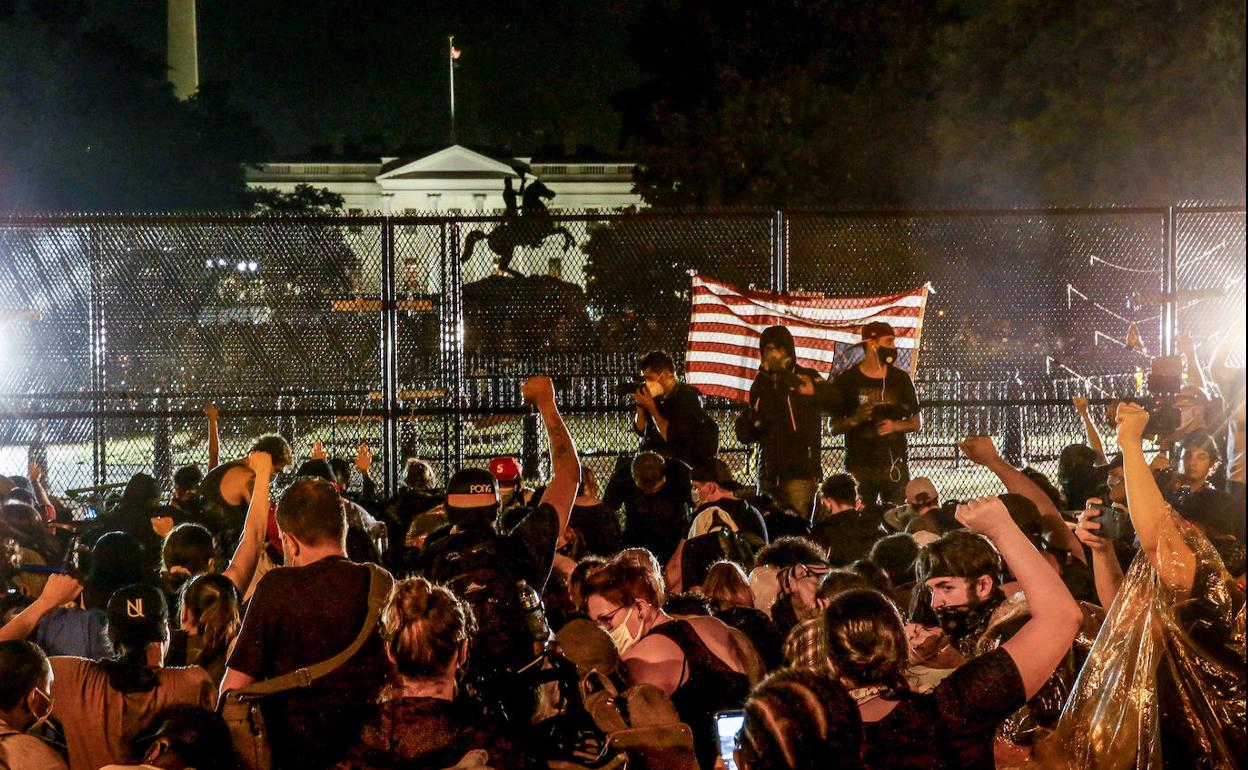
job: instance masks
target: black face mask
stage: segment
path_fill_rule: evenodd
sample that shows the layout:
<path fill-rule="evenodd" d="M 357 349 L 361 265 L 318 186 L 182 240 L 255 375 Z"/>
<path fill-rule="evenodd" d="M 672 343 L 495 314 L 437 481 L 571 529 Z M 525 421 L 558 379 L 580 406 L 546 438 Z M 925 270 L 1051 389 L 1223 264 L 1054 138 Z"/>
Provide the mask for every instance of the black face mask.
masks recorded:
<path fill-rule="evenodd" d="M 893 364 L 895 365 L 898 360 L 898 352 L 897 348 L 887 347 L 879 347 L 877 350 L 877 355 L 881 364 Z"/>
<path fill-rule="evenodd" d="M 972 605 L 947 606 L 933 610 L 943 631 L 954 641 L 959 641 L 982 633 L 987 627 L 993 613 L 1000 602 L 991 599 Z"/>

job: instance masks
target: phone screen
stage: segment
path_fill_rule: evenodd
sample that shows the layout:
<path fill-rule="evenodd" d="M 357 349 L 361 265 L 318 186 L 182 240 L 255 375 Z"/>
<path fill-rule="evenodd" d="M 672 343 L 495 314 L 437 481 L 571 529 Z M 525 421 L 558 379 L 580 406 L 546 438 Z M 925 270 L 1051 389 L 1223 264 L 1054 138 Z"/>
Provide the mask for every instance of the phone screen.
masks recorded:
<path fill-rule="evenodd" d="M 719 711 L 715 715 L 715 723 L 721 758 L 723 759 L 728 770 L 738 770 L 735 761 L 734 753 L 736 744 L 736 736 L 743 727 L 744 717 L 744 712 L 740 710 Z"/>

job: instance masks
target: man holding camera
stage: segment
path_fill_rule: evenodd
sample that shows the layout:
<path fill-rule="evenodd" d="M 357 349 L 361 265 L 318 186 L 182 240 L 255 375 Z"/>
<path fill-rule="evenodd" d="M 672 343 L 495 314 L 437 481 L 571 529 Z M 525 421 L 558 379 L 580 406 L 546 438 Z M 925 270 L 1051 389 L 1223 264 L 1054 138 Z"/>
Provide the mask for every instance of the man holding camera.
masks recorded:
<path fill-rule="evenodd" d="M 905 500 L 905 485 L 909 480 L 906 433 L 917 432 L 921 427 L 920 408 L 912 381 L 908 373 L 896 366 L 898 352 L 895 346 L 895 331 L 888 323 L 876 321 L 866 324 L 862 331 L 863 359 L 860 364 L 841 373 L 831 383 L 835 433 L 845 434 L 845 468 L 858 480 L 861 500 L 868 506 L 880 502 L 887 505 Z"/>
<path fill-rule="evenodd" d="M 821 472 L 820 411 L 830 408 L 828 385 L 817 371 L 796 364 L 792 333 L 785 326 L 772 326 L 763 331 L 760 338 L 760 368 L 749 393 L 749 407 L 738 416 L 735 426 L 736 436 L 744 443 L 759 443 L 762 451 L 762 470 L 760 479 L 764 489 L 773 493 L 779 503 L 809 522 Z"/>
<path fill-rule="evenodd" d="M 640 368 L 642 377 L 632 395 L 636 403 L 634 430 L 643 437 L 640 451 L 654 451 L 666 457 L 674 458 L 690 466 L 711 460 L 716 454 L 718 446 L 718 428 L 704 410 L 701 393 L 695 388 L 678 380 L 675 375 L 674 361 L 664 351 L 651 351 L 640 361 Z"/>

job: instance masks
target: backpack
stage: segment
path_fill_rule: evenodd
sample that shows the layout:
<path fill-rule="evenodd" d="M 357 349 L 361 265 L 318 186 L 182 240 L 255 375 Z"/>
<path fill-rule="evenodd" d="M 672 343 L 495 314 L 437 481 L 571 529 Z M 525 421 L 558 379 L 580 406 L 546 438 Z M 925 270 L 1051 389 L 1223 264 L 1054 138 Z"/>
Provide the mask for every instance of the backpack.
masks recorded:
<path fill-rule="evenodd" d="M 698 769 L 691 728 L 681 721 L 669 697 L 653 685 L 637 685 L 620 692 L 610 678 L 595 670 L 588 673 L 581 679 L 581 699 L 598 730 L 606 736 L 607 749 L 618 756 L 625 756 L 628 770 L 694 770 Z"/>
<path fill-rule="evenodd" d="M 739 528 L 729 514 L 721 508 L 714 506 L 700 514 L 710 513 L 713 520 L 705 533 L 688 539 L 685 543 L 681 556 L 682 576 L 682 586 L 688 587 L 698 585 L 703 582 L 710 567 L 717 561 L 725 560 L 737 563 L 748 573 L 752 569 L 755 555 L 755 546 Z"/>
<path fill-rule="evenodd" d="M 427 562 L 426 577 L 447 587 L 471 607 L 477 624 L 473 653 L 478 663 L 497 670 L 513 670 L 532 661 L 536 655 L 534 643 L 544 644 L 549 635 L 543 608 L 535 590 L 519 577 L 520 566 L 530 557 L 515 540 L 492 532 L 464 532 L 452 534 L 448 529 L 430 536 L 439 538 L 426 547 Z"/>

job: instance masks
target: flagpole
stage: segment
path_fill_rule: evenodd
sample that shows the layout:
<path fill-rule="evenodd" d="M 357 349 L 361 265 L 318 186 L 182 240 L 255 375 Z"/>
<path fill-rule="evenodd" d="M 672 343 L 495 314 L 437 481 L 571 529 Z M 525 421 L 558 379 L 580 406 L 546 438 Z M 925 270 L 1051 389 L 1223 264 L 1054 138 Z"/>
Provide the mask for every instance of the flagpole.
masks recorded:
<path fill-rule="evenodd" d="M 454 56 L 453 35 L 448 36 L 448 60 L 450 111 L 450 144 L 457 144 L 455 113 Z"/>

